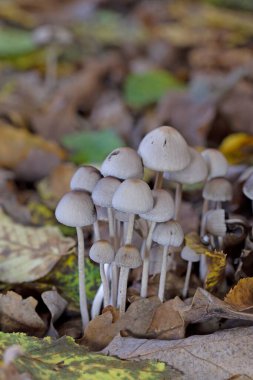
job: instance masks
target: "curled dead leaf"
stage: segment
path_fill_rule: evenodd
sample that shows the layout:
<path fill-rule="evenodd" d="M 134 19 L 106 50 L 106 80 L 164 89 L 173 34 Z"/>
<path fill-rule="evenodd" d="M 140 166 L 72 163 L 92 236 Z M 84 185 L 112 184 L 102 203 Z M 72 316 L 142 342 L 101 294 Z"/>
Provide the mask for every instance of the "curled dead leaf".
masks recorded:
<path fill-rule="evenodd" d="M 253 306 L 253 277 L 248 277 L 250 278 L 244 278 L 239 280 L 239 281 L 229 292 L 225 297 L 224 301 L 231 305 L 236 307 L 242 310 Z"/>
<path fill-rule="evenodd" d="M 225 269 L 226 265 L 226 255 L 221 251 L 216 251 L 212 252 L 210 251 L 206 251 L 205 254 L 208 259 L 208 271 L 207 275 L 205 279 L 205 289 L 209 291 L 213 291 L 219 284 L 224 278 Z"/>

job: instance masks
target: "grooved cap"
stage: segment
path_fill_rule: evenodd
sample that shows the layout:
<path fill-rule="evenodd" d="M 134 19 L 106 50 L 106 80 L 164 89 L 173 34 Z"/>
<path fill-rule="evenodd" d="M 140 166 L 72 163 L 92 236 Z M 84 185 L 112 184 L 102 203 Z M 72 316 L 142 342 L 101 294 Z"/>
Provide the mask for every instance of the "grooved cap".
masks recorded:
<path fill-rule="evenodd" d="M 108 263 L 109 264 L 114 261 L 114 256 L 115 256 L 113 248 L 110 243 L 106 240 L 97 240 L 91 247 L 89 253 L 90 258 L 95 262 L 104 264 Z"/>
<path fill-rule="evenodd" d="M 213 178 L 208 181 L 205 185 L 203 189 L 203 193 L 202 194 L 204 199 L 210 200 L 213 201 L 218 201 L 222 202 L 229 201 L 232 199 L 233 193 L 233 189 L 231 184 L 227 179 L 223 178 L 220 178 L 216 177 L 218 178 Z"/>
<path fill-rule="evenodd" d="M 179 223 L 173 220 L 163 223 L 159 223 L 155 228 L 152 236 L 153 240 L 154 241 L 161 245 L 166 246 L 179 247 L 183 242 L 184 238 L 184 234 L 182 228 Z"/>
<path fill-rule="evenodd" d="M 161 189 L 157 190 L 152 190 L 152 193 L 154 201 L 154 205 L 152 209 L 148 212 L 140 214 L 140 217 L 147 220 L 155 222 L 164 222 L 169 220 L 173 217 L 174 213 L 174 201 L 171 195 L 168 191 Z"/>
<path fill-rule="evenodd" d="M 116 190 L 121 183 L 117 178 L 112 177 L 108 176 L 99 180 L 96 184 L 92 192 L 92 197 L 94 204 L 103 207 L 111 207 L 112 205 L 112 198 Z"/>
<path fill-rule="evenodd" d="M 91 193 L 93 190 L 96 184 L 101 177 L 99 170 L 92 166 L 87 165 L 78 168 L 71 180 L 70 185 L 71 190 L 84 190 Z"/>
<path fill-rule="evenodd" d="M 115 262 L 117 266 L 123 267 L 132 268 L 132 269 L 137 268 L 142 265 L 142 261 L 141 256 L 139 250 L 135 247 L 131 245 L 125 245 L 121 247 L 120 247 L 116 254 L 115 258 Z"/>
<path fill-rule="evenodd" d="M 200 255 L 198 254 L 193 250 L 190 247 L 186 246 L 185 246 L 181 252 L 181 258 L 184 260 L 192 262 L 196 262 L 200 261 Z"/>
<path fill-rule="evenodd" d="M 225 210 L 223 209 L 218 209 L 214 210 L 211 210 L 207 212 L 205 216 L 206 220 L 206 231 L 215 236 L 220 236 L 222 237 L 226 235 L 226 229 L 227 231 L 225 220 Z"/>
<path fill-rule="evenodd" d="M 201 152 L 202 155 L 207 164 L 208 168 L 208 179 L 214 178 L 217 177 L 224 177 L 226 174 L 228 170 L 228 163 L 225 157 L 221 152 L 216 149 L 209 148 Z"/>

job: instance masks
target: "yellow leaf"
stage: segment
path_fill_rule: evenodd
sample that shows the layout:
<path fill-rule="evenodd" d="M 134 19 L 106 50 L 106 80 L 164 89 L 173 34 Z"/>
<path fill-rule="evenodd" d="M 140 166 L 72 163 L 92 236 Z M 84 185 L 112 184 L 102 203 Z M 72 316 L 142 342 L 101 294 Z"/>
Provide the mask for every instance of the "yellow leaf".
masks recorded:
<path fill-rule="evenodd" d="M 198 254 L 206 254 L 207 249 L 206 246 L 201 243 L 199 235 L 195 232 L 191 232 L 185 235 L 185 245 L 186 245 L 193 250 Z"/>
<path fill-rule="evenodd" d="M 249 135 L 245 133 L 235 133 L 226 137 L 222 142 L 219 149 L 226 157 L 230 164 L 243 164 L 241 163 L 252 164 L 253 162 L 253 136 Z"/>
<path fill-rule="evenodd" d="M 229 292 L 225 297 L 224 301 L 240 309 L 244 309 L 253 306 L 253 277 L 248 277 L 250 278 L 244 278 L 240 280 L 239 281 Z"/>
<path fill-rule="evenodd" d="M 205 254 L 208 259 L 208 272 L 205 281 L 205 289 L 211 292 L 221 281 L 223 278 L 226 265 L 226 255 L 222 252 L 224 251 L 216 251 L 212 252 L 210 251 L 206 251 Z"/>

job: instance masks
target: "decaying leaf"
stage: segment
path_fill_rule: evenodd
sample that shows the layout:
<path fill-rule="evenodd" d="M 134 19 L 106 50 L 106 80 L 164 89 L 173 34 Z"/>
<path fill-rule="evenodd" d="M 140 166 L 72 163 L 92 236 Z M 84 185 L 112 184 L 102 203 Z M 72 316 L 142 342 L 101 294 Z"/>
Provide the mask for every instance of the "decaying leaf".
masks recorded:
<path fill-rule="evenodd" d="M 36 227 L 28 227 L 15 223 L 0 210 L 0 220 L 1 224 L 0 235 L 0 281 L 10 283 L 19 283 L 33 281 L 45 276 L 54 266 L 63 255 L 67 255 L 70 249 L 75 245 L 75 241 L 71 238 L 64 238 L 57 227 L 48 226 L 35 228 Z"/>
<path fill-rule="evenodd" d="M 227 330 L 219 331 L 213 334 L 204 336 L 194 336 L 184 339 L 168 341 L 160 340 L 152 340 L 128 338 L 116 337 L 111 343 L 102 353 L 116 356 L 123 359 L 132 360 L 153 359 L 165 362 L 181 373 L 181 379 L 208 380 L 225 380 L 230 378 L 235 375 L 244 375 L 252 378 L 253 374 L 253 368 L 251 358 L 253 354 L 253 327 L 238 328 Z"/>
<path fill-rule="evenodd" d="M 97 380 L 102 378 L 105 380 L 133 380 L 137 378 L 141 380 L 153 380 L 155 375 L 155 380 L 164 380 L 177 379 L 179 374 L 178 372 L 162 363 L 149 361 L 145 361 L 138 363 L 132 363 L 99 354 L 87 353 L 87 349 L 74 343 L 73 339 L 69 337 L 63 337 L 56 341 L 52 340 L 48 338 L 41 340 L 21 334 L 8 334 L 0 333 L 0 351 L 1 357 L 8 346 L 15 344 L 21 345 L 24 355 L 16 359 L 14 363 L 17 370 L 21 373 L 26 372 L 31 376 L 33 380 L 46 380 L 51 379 L 60 380 L 64 379 L 83 380 Z"/>
<path fill-rule="evenodd" d="M 32 297 L 24 299 L 19 295 L 14 292 L 10 291 L 5 294 L 0 294 L 0 325 L 1 331 L 6 332 L 24 332 L 30 335 L 43 336 L 46 330 L 46 326 L 35 310 L 38 302 Z"/>
<path fill-rule="evenodd" d="M 197 253 L 200 254 L 205 254 L 207 250 L 206 246 L 201 243 L 199 235 L 195 232 L 191 232 L 185 235 L 185 244 L 188 246 Z"/>
<path fill-rule="evenodd" d="M 244 278 L 239 280 L 239 281 L 229 292 L 225 297 L 224 301 L 231 305 L 236 307 L 242 310 L 253 306 L 253 277 L 248 277 L 250 278 Z"/>
<path fill-rule="evenodd" d="M 60 317 L 67 306 L 67 301 L 59 295 L 57 291 L 53 290 L 49 291 L 47 291 L 43 293 L 42 293 L 41 297 L 43 301 L 49 310 L 51 315 L 51 319 L 49 329 L 47 333 L 47 335 L 48 335 L 52 337 L 58 337 L 58 333 L 54 326 L 54 322 Z"/>
<path fill-rule="evenodd" d="M 225 271 L 226 263 L 226 255 L 221 251 L 213 251 L 215 252 L 206 251 L 205 254 L 208 259 L 208 271 L 207 275 L 205 279 L 205 288 L 209 291 L 213 291 L 219 284 L 222 280 L 223 280 Z"/>
<path fill-rule="evenodd" d="M 230 164 L 253 164 L 253 136 L 245 133 L 235 133 L 226 137 L 222 142 L 220 146 L 220 150 L 226 157 Z"/>

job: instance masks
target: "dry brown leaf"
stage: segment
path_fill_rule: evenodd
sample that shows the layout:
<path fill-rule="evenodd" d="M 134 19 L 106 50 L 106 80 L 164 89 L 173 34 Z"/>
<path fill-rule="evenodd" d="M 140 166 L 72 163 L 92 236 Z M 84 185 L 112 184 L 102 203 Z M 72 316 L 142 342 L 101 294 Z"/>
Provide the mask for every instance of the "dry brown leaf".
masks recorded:
<path fill-rule="evenodd" d="M 213 251 L 215 252 L 206 251 L 205 254 L 208 259 L 208 271 L 207 275 L 205 279 L 205 289 L 209 291 L 213 291 L 220 283 L 224 278 L 225 277 L 226 259 L 226 255 L 222 252 L 224 251 Z"/>
<path fill-rule="evenodd" d="M 27 299 L 22 299 L 22 297 L 13 291 L 10 291 L 5 294 L 0 294 L 0 323 L 1 331 L 6 332 L 22 332 L 40 337 L 45 333 L 46 326 L 35 310 L 38 302 L 32 297 L 28 297 Z"/>
<path fill-rule="evenodd" d="M 44 152 L 54 156 L 59 159 L 62 159 L 66 157 L 66 154 L 64 150 L 54 143 L 47 141 L 40 137 L 30 133 L 29 131 L 22 129 L 18 129 L 14 128 L 7 124 L 1 123 L 0 127 L 1 129 L 0 152 L 0 165 L 6 168 L 13 169 L 17 167 L 23 160 L 27 159 L 32 150 L 37 149 Z M 43 166 L 43 161 L 39 163 Z"/>
<path fill-rule="evenodd" d="M 108 355 L 117 356 L 122 359 L 133 360 L 138 360 L 151 359 L 165 362 L 177 370 L 182 371 L 181 379 L 208 380 L 226 380 L 235 375 L 241 375 L 253 377 L 252 354 L 253 356 L 253 327 L 238 328 L 227 330 L 219 331 L 210 335 L 202 336 L 194 336 L 184 339 L 173 341 L 153 340 L 116 337 L 111 343 L 103 352 Z"/>
<path fill-rule="evenodd" d="M 253 306 L 253 277 L 248 277 L 250 278 L 244 278 L 240 280 L 239 281 L 229 292 L 225 297 L 224 301 L 231 305 L 236 307 L 242 310 Z"/>
<path fill-rule="evenodd" d="M 47 334 L 48 335 L 55 338 L 59 337 L 59 335 L 57 331 L 54 326 L 54 322 L 57 321 L 64 311 L 67 306 L 67 301 L 59 295 L 59 294 L 56 290 L 52 290 L 50 291 L 46 291 L 41 294 L 41 297 L 43 301 L 49 310 L 51 315 L 50 325 Z"/>
<path fill-rule="evenodd" d="M 65 238 L 61 233 L 57 227 L 50 226 L 38 227 L 28 227 L 14 222 L 0 210 L 0 221 L 1 225 L 0 234 L 0 281 L 10 283 L 18 283 L 34 281 L 46 275 L 54 266 L 62 256 L 69 254 L 69 250 L 75 245 L 75 241 L 71 238 Z"/>

